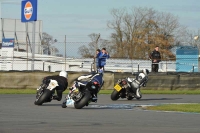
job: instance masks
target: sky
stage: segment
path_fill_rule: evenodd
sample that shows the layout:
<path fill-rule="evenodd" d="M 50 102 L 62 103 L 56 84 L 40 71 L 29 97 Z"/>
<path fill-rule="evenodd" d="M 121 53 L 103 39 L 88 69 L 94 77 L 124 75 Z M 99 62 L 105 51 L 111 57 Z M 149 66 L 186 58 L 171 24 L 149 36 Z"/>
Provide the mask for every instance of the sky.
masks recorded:
<path fill-rule="evenodd" d="M 38 20 L 43 20 L 43 32 L 47 32 L 49 34 L 53 36 L 53 38 L 59 41 L 64 41 L 65 34 L 67 42 L 90 42 L 89 34 L 94 33 L 100 34 L 102 39 L 109 39 L 110 34 L 112 31 L 107 28 L 107 22 L 113 18 L 110 13 L 111 9 L 116 8 L 116 9 L 138 7 L 143 7 L 152 8 L 160 12 L 170 13 L 176 16 L 178 16 L 180 24 L 187 26 L 189 30 L 196 31 L 200 28 L 200 0 L 38 0 Z M 21 19 L 21 0 L 3 0 L 5 2 L 1 2 L 1 11 L 0 11 L 2 18 L 8 18 Z M 13 1 L 11 2 L 8 3 L 8 1 Z"/>

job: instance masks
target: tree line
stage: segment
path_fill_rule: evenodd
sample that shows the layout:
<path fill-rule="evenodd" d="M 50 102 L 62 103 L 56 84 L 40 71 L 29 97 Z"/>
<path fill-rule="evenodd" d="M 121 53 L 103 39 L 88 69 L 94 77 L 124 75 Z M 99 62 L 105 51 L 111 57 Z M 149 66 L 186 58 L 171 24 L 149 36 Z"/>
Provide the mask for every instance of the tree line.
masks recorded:
<path fill-rule="evenodd" d="M 89 58 L 94 57 L 96 49 L 106 47 L 107 50 L 112 58 L 145 59 L 149 59 L 149 53 L 153 50 L 155 46 L 159 46 L 161 55 L 163 60 L 168 59 L 175 59 L 175 50 L 178 46 L 189 45 L 196 46 L 200 49 L 200 39 L 194 40 L 194 36 L 200 36 L 200 30 L 197 32 L 188 30 L 187 27 L 180 24 L 178 16 L 176 16 L 170 13 L 161 12 L 157 11 L 152 8 L 140 7 L 134 7 L 129 9 L 125 8 L 117 9 L 112 9 L 110 13 L 112 17 L 107 23 L 107 27 L 112 30 L 109 40 L 103 39 L 101 36 L 96 43 L 96 41 L 100 34 L 95 33 L 91 33 L 89 36 L 91 40 L 91 42 L 78 48 L 78 54 L 85 58 Z M 42 35 L 42 39 L 41 43 L 43 47 L 43 53 L 50 55 L 51 53 L 51 45 L 56 42 L 51 35 L 45 32 Z M 59 51 L 56 47 L 54 52 L 58 53 Z"/>
<path fill-rule="evenodd" d="M 94 56 L 95 48 L 99 48 L 106 47 L 109 53 L 112 58 L 118 58 L 141 59 L 148 59 L 149 53 L 153 50 L 155 46 L 159 46 L 161 55 L 163 60 L 168 59 L 175 59 L 175 54 L 172 50 L 178 46 L 187 44 L 192 45 L 197 45 L 193 38 L 196 33 L 190 31 L 184 26 L 179 23 L 178 17 L 173 15 L 173 14 L 161 12 L 157 11 L 151 8 L 134 7 L 130 9 L 122 8 L 124 9 L 112 9 L 111 11 L 112 19 L 107 22 L 107 27 L 112 30 L 109 41 L 101 38 L 100 38 L 97 44 L 95 41 L 98 36 L 98 34 L 93 33 L 88 36 L 91 38 L 91 43 L 86 46 L 84 45 L 79 48 L 78 52 L 81 56 L 86 58 Z"/>

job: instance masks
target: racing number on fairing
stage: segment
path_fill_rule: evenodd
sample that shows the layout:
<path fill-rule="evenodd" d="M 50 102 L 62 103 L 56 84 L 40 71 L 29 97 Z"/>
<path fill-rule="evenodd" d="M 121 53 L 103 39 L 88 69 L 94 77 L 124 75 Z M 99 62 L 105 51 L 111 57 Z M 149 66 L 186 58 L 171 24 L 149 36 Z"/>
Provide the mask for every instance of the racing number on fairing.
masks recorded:
<path fill-rule="evenodd" d="M 119 85 L 117 83 L 114 87 L 114 89 L 118 91 L 118 92 L 123 88 Z"/>

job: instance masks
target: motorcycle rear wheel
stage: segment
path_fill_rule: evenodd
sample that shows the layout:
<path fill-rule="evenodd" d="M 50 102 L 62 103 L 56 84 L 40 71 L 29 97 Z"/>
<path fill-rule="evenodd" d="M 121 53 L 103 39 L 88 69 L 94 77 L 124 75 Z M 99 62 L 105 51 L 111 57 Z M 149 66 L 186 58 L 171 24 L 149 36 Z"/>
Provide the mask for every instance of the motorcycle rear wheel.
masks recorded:
<path fill-rule="evenodd" d="M 115 101 L 119 99 L 120 97 L 120 92 L 119 92 L 115 90 L 114 89 L 111 95 L 111 100 Z"/>
<path fill-rule="evenodd" d="M 74 107 L 77 109 L 81 109 L 82 108 L 86 105 L 87 105 L 91 97 L 91 95 L 89 91 L 86 91 L 84 95 L 80 101 L 74 103 Z"/>
<path fill-rule="evenodd" d="M 45 89 L 43 93 L 39 98 L 40 99 L 36 99 L 34 103 L 36 105 L 41 105 L 49 99 L 50 99 L 51 93 L 51 91 L 46 89 Z"/>

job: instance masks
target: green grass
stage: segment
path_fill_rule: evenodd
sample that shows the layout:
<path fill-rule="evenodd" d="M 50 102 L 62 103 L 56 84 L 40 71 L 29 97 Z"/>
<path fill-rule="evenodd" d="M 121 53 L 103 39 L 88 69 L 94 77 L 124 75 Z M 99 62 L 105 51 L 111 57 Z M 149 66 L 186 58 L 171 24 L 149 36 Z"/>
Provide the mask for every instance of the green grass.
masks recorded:
<path fill-rule="evenodd" d="M 200 90 L 141 90 L 142 94 L 200 94 Z M 34 94 L 36 93 L 36 89 L 0 89 L 0 94 Z M 100 90 L 100 92 L 98 93 L 103 94 L 111 94 L 113 90 Z M 64 94 L 68 93 L 68 91 L 67 89 L 64 93 Z"/>
<path fill-rule="evenodd" d="M 148 110 L 152 110 L 167 111 L 172 111 L 185 112 L 200 113 L 200 104 L 194 103 L 195 104 L 189 103 L 191 104 L 164 104 L 156 106 L 149 106 L 144 108 Z"/>
<path fill-rule="evenodd" d="M 141 90 L 142 94 L 200 94 L 200 90 Z"/>
<path fill-rule="evenodd" d="M 141 90 L 142 94 L 200 94 L 200 90 Z M 0 89 L 0 94 L 34 94 L 36 93 L 36 89 Z M 113 90 L 100 90 L 99 94 L 111 94 Z M 64 93 L 64 94 L 68 93 L 68 91 L 67 89 Z"/>
<path fill-rule="evenodd" d="M 36 94 L 36 89 L 0 89 L 0 94 Z M 103 94 L 111 94 L 112 90 L 102 90 L 98 93 Z M 64 91 L 64 94 L 67 94 L 68 92 L 68 90 Z"/>

